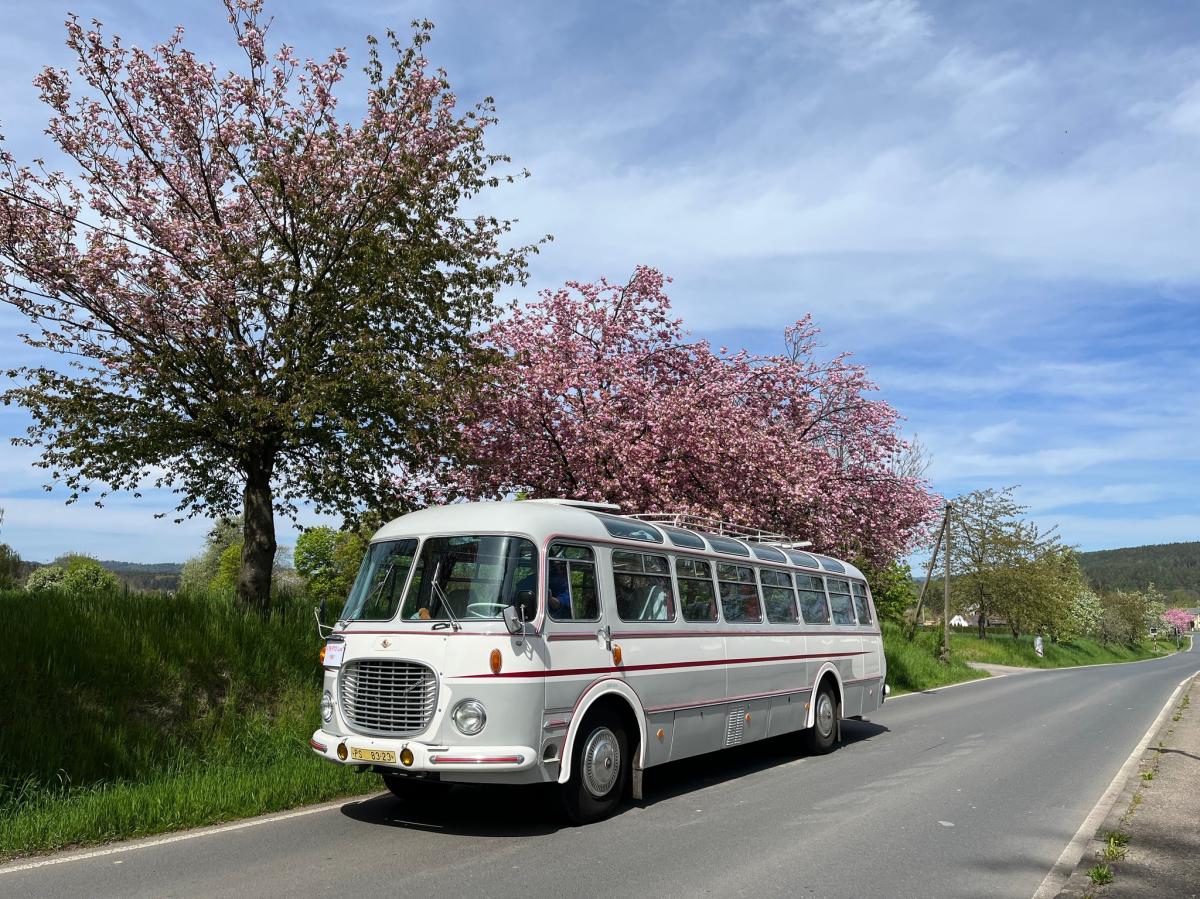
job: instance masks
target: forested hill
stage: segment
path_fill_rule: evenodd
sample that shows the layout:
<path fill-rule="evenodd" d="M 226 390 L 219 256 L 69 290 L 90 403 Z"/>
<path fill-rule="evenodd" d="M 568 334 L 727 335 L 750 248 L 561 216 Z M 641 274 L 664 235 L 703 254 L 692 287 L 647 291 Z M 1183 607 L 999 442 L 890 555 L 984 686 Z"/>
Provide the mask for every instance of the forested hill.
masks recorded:
<path fill-rule="evenodd" d="M 1152 583 L 1163 592 L 1184 591 L 1200 605 L 1200 542 L 1183 542 L 1080 553 L 1079 560 L 1085 573 L 1095 586 L 1102 590 L 1125 589 L 1141 589 Z"/>
<path fill-rule="evenodd" d="M 153 590 L 166 590 L 173 591 L 178 589 L 183 564 L 177 563 L 168 563 L 146 564 L 105 560 L 99 564 L 117 575 L 119 579 L 132 590 L 138 591 Z"/>

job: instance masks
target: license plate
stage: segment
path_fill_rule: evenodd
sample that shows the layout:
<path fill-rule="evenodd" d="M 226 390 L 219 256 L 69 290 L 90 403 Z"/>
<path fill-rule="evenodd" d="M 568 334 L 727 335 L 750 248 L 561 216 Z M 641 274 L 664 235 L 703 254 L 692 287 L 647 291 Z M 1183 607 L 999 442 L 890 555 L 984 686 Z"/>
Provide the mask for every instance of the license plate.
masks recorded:
<path fill-rule="evenodd" d="M 351 748 L 350 755 L 352 760 L 396 764 L 396 752 L 390 751 L 355 748 Z"/>

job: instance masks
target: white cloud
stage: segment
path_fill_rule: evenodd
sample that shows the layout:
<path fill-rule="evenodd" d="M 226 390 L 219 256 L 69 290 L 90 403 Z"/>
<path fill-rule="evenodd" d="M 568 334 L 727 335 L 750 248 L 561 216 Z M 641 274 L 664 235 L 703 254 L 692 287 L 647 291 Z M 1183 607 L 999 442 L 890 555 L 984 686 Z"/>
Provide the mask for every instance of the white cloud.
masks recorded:
<path fill-rule="evenodd" d="M 802 4 L 810 24 L 818 36 L 831 42 L 838 53 L 841 63 L 848 68 L 866 68 L 908 53 L 926 42 L 932 33 L 932 20 L 914 0 L 818 0 Z"/>

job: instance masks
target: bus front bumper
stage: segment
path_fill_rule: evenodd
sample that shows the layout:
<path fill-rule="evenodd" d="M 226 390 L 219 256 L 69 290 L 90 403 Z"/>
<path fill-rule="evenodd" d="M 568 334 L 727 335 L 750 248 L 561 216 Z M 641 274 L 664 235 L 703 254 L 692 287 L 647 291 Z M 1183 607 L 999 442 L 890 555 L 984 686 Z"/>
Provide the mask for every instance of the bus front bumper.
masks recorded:
<path fill-rule="evenodd" d="M 526 746 L 450 746 L 399 739 L 375 738 L 358 735 L 339 736 L 316 730 L 308 743 L 313 752 L 334 763 L 393 768 L 403 772 L 521 771 L 533 767 L 538 761 L 538 751 Z"/>

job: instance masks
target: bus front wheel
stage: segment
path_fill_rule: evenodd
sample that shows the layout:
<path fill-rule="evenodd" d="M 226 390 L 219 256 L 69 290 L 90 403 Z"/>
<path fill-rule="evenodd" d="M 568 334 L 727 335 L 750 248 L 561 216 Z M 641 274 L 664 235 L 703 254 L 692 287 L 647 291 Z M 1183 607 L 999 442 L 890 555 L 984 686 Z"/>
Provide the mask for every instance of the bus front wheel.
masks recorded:
<path fill-rule="evenodd" d="M 825 754 L 833 749 L 838 731 L 837 724 L 841 710 L 834 690 L 826 680 L 818 690 L 815 700 L 814 725 L 806 732 L 808 751 L 813 754 Z"/>
<path fill-rule="evenodd" d="M 562 801 L 567 816 L 573 824 L 588 824 L 607 818 L 615 811 L 624 794 L 630 771 L 629 744 L 623 723 L 612 712 L 603 712 L 588 718 L 581 729 L 573 750 L 571 776 L 562 787 Z"/>

